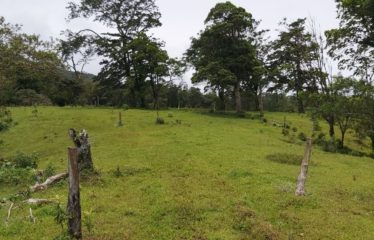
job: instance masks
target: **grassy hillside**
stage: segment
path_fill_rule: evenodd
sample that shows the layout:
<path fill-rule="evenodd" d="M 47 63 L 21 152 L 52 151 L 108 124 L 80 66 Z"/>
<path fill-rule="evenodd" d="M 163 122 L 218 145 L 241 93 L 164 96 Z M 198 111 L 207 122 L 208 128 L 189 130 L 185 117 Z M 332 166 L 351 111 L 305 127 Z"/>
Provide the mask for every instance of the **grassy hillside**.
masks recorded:
<path fill-rule="evenodd" d="M 0 155 L 7 158 L 15 155 L 17 151 L 28 153 L 36 152 L 39 157 L 38 165 L 41 170 L 51 163 L 60 171 L 66 169 L 67 147 L 72 145 L 67 135 L 68 128 L 87 128 L 91 138 L 94 163 L 101 174 L 95 178 L 83 179 L 81 189 L 85 239 L 193 239 L 197 240 L 240 239 L 374 239 L 374 159 L 326 153 L 314 147 L 307 185 L 307 197 L 294 197 L 294 191 L 299 170 L 299 164 L 288 164 L 271 161 L 284 154 L 301 156 L 305 147 L 302 142 L 290 143 L 282 136 L 280 128 L 272 126 L 272 121 L 283 121 L 284 113 L 267 113 L 268 124 L 264 124 L 258 120 L 241 119 L 223 115 L 213 115 L 177 110 L 161 112 L 166 121 L 166 125 L 154 125 L 155 113 L 151 111 L 131 110 L 123 112 L 124 127 L 116 127 L 118 110 L 106 109 L 39 107 L 37 117 L 32 115 L 32 108 L 12 108 L 13 117 L 18 124 L 0 136 L 5 141 L 0 147 Z M 28 220 L 29 207 L 20 203 L 13 209 L 8 228 L 0 221 L 0 239 L 51 239 L 60 234 L 61 228 L 54 222 L 55 212 L 53 204 L 34 208 L 33 213 L 37 219 L 35 224 Z M 43 192 L 37 193 L 33 197 L 54 199 L 65 206 L 67 199 L 67 183 L 63 182 Z M 306 116 L 287 114 L 287 120 L 300 131 L 310 134 L 311 124 Z M 11 186 L 1 185 L 0 190 L 0 199 L 20 190 L 21 186 Z M 9 204 L 0 204 L 0 219 L 6 219 Z M 348 139 L 348 143 L 354 145 L 353 139 Z M 176 124 L 176 120 L 181 120 L 183 124 Z M 173 117 L 168 117 L 169 112 L 173 112 Z"/>

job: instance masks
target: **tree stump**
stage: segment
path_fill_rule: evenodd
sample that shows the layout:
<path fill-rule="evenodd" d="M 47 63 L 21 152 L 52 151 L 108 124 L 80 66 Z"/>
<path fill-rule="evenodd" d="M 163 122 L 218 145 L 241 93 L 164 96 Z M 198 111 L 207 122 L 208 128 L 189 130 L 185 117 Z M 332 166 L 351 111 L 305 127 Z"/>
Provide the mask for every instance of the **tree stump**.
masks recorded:
<path fill-rule="evenodd" d="M 310 158 L 311 157 L 312 143 L 312 139 L 308 138 L 306 142 L 306 146 L 305 148 L 303 160 L 302 160 L 300 173 L 298 177 L 297 186 L 295 193 L 296 196 L 301 196 L 305 195 L 305 184 L 307 176 Z"/>
<path fill-rule="evenodd" d="M 68 148 L 68 162 L 69 184 L 68 203 L 67 207 L 68 219 L 68 232 L 70 236 L 74 239 L 82 239 L 81 224 L 81 211 L 80 198 L 79 179 L 78 158 L 79 152 L 77 148 Z"/>
<path fill-rule="evenodd" d="M 78 136 L 76 130 L 71 128 L 69 131 L 69 135 L 78 150 L 78 167 L 80 171 L 81 171 L 85 169 L 89 170 L 93 170 L 94 168 L 91 153 L 91 148 L 87 131 L 83 129 L 80 132 Z"/>

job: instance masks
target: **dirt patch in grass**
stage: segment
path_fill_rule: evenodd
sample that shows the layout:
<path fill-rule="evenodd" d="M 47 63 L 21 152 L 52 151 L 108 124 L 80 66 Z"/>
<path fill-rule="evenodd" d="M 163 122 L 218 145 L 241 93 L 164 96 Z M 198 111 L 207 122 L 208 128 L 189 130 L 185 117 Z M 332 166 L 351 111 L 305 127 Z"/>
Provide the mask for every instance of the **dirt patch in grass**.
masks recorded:
<path fill-rule="evenodd" d="M 283 153 L 278 153 L 276 154 L 271 154 L 266 156 L 266 159 L 271 161 L 283 164 L 294 165 L 300 165 L 302 161 L 303 157 L 302 155 L 291 154 Z"/>
<path fill-rule="evenodd" d="M 234 223 L 233 228 L 241 233 L 241 239 L 269 240 L 273 240 L 284 239 L 280 232 L 279 232 L 269 223 L 265 221 L 258 217 L 254 211 L 243 205 L 239 205 L 235 207 L 234 216 Z"/>

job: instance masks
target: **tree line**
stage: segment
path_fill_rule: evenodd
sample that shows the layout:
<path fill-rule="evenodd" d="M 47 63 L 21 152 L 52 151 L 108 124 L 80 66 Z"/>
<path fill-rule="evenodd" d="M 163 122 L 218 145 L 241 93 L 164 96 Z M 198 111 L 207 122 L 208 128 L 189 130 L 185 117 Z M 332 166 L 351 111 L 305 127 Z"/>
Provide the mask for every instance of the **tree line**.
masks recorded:
<path fill-rule="evenodd" d="M 330 136 L 335 137 L 335 125 L 341 131 L 340 143 L 344 147 L 344 136 L 348 129 L 355 129 L 358 135 L 369 136 L 372 140 L 374 149 L 374 88 L 372 83 L 374 76 L 374 0 L 336 0 L 340 24 L 338 28 L 329 30 L 323 33 L 319 31 L 315 22 L 302 18 L 292 21 L 282 19 L 276 39 L 269 39 L 269 30 L 260 29 L 260 20 L 255 20 L 250 12 L 229 2 L 218 3 L 209 12 L 204 22 L 205 26 L 191 42 L 182 59 L 171 58 L 165 49 L 165 43 L 151 34 L 150 30 L 161 26 L 161 14 L 154 0 L 82 0 L 78 2 L 70 2 L 67 7 L 69 11 L 68 21 L 84 18 L 101 24 L 109 30 L 100 34 L 92 29 L 82 29 L 77 32 L 65 30 L 61 39 L 44 41 L 37 35 L 29 35 L 21 32 L 21 26 L 7 23 L 4 18 L 0 17 L 0 105 L 54 104 L 59 105 L 104 105 L 159 109 L 163 107 L 201 107 L 224 111 L 233 109 L 238 113 L 248 110 L 258 110 L 263 117 L 264 111 L 284 111 L 311 112 L 315 118 L 322 118 L 328 123 Z M 101 69 L 96 76 L 85 73 L 84 68 L 93 58 L 99 58 Z M 192 83 L 205 86 L 203 94 L 197 87 L 188 87 L 183 80 L 183 75 L 188 69 L 193 71 Z M 331 61 L 337 62 L 340 70 L 346 70 L 352 73 L 349 77 L 331 74 Z"/>

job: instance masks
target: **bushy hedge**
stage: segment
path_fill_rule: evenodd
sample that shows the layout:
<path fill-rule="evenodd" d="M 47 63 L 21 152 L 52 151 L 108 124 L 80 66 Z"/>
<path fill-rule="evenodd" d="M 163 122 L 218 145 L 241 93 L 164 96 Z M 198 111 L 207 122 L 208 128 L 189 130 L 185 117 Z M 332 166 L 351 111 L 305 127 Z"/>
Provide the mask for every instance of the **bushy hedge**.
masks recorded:
<path fill-rule="evenodd" d="M 36 179 L 37 158 L 35 154 L 28 155 L 23 153 L 18 153 L 15 157 L 10 160 L 0 159 L 0 183 L 5 185 L 9 184 L 16 185 L 28 185 L 34 182 Z"/>

